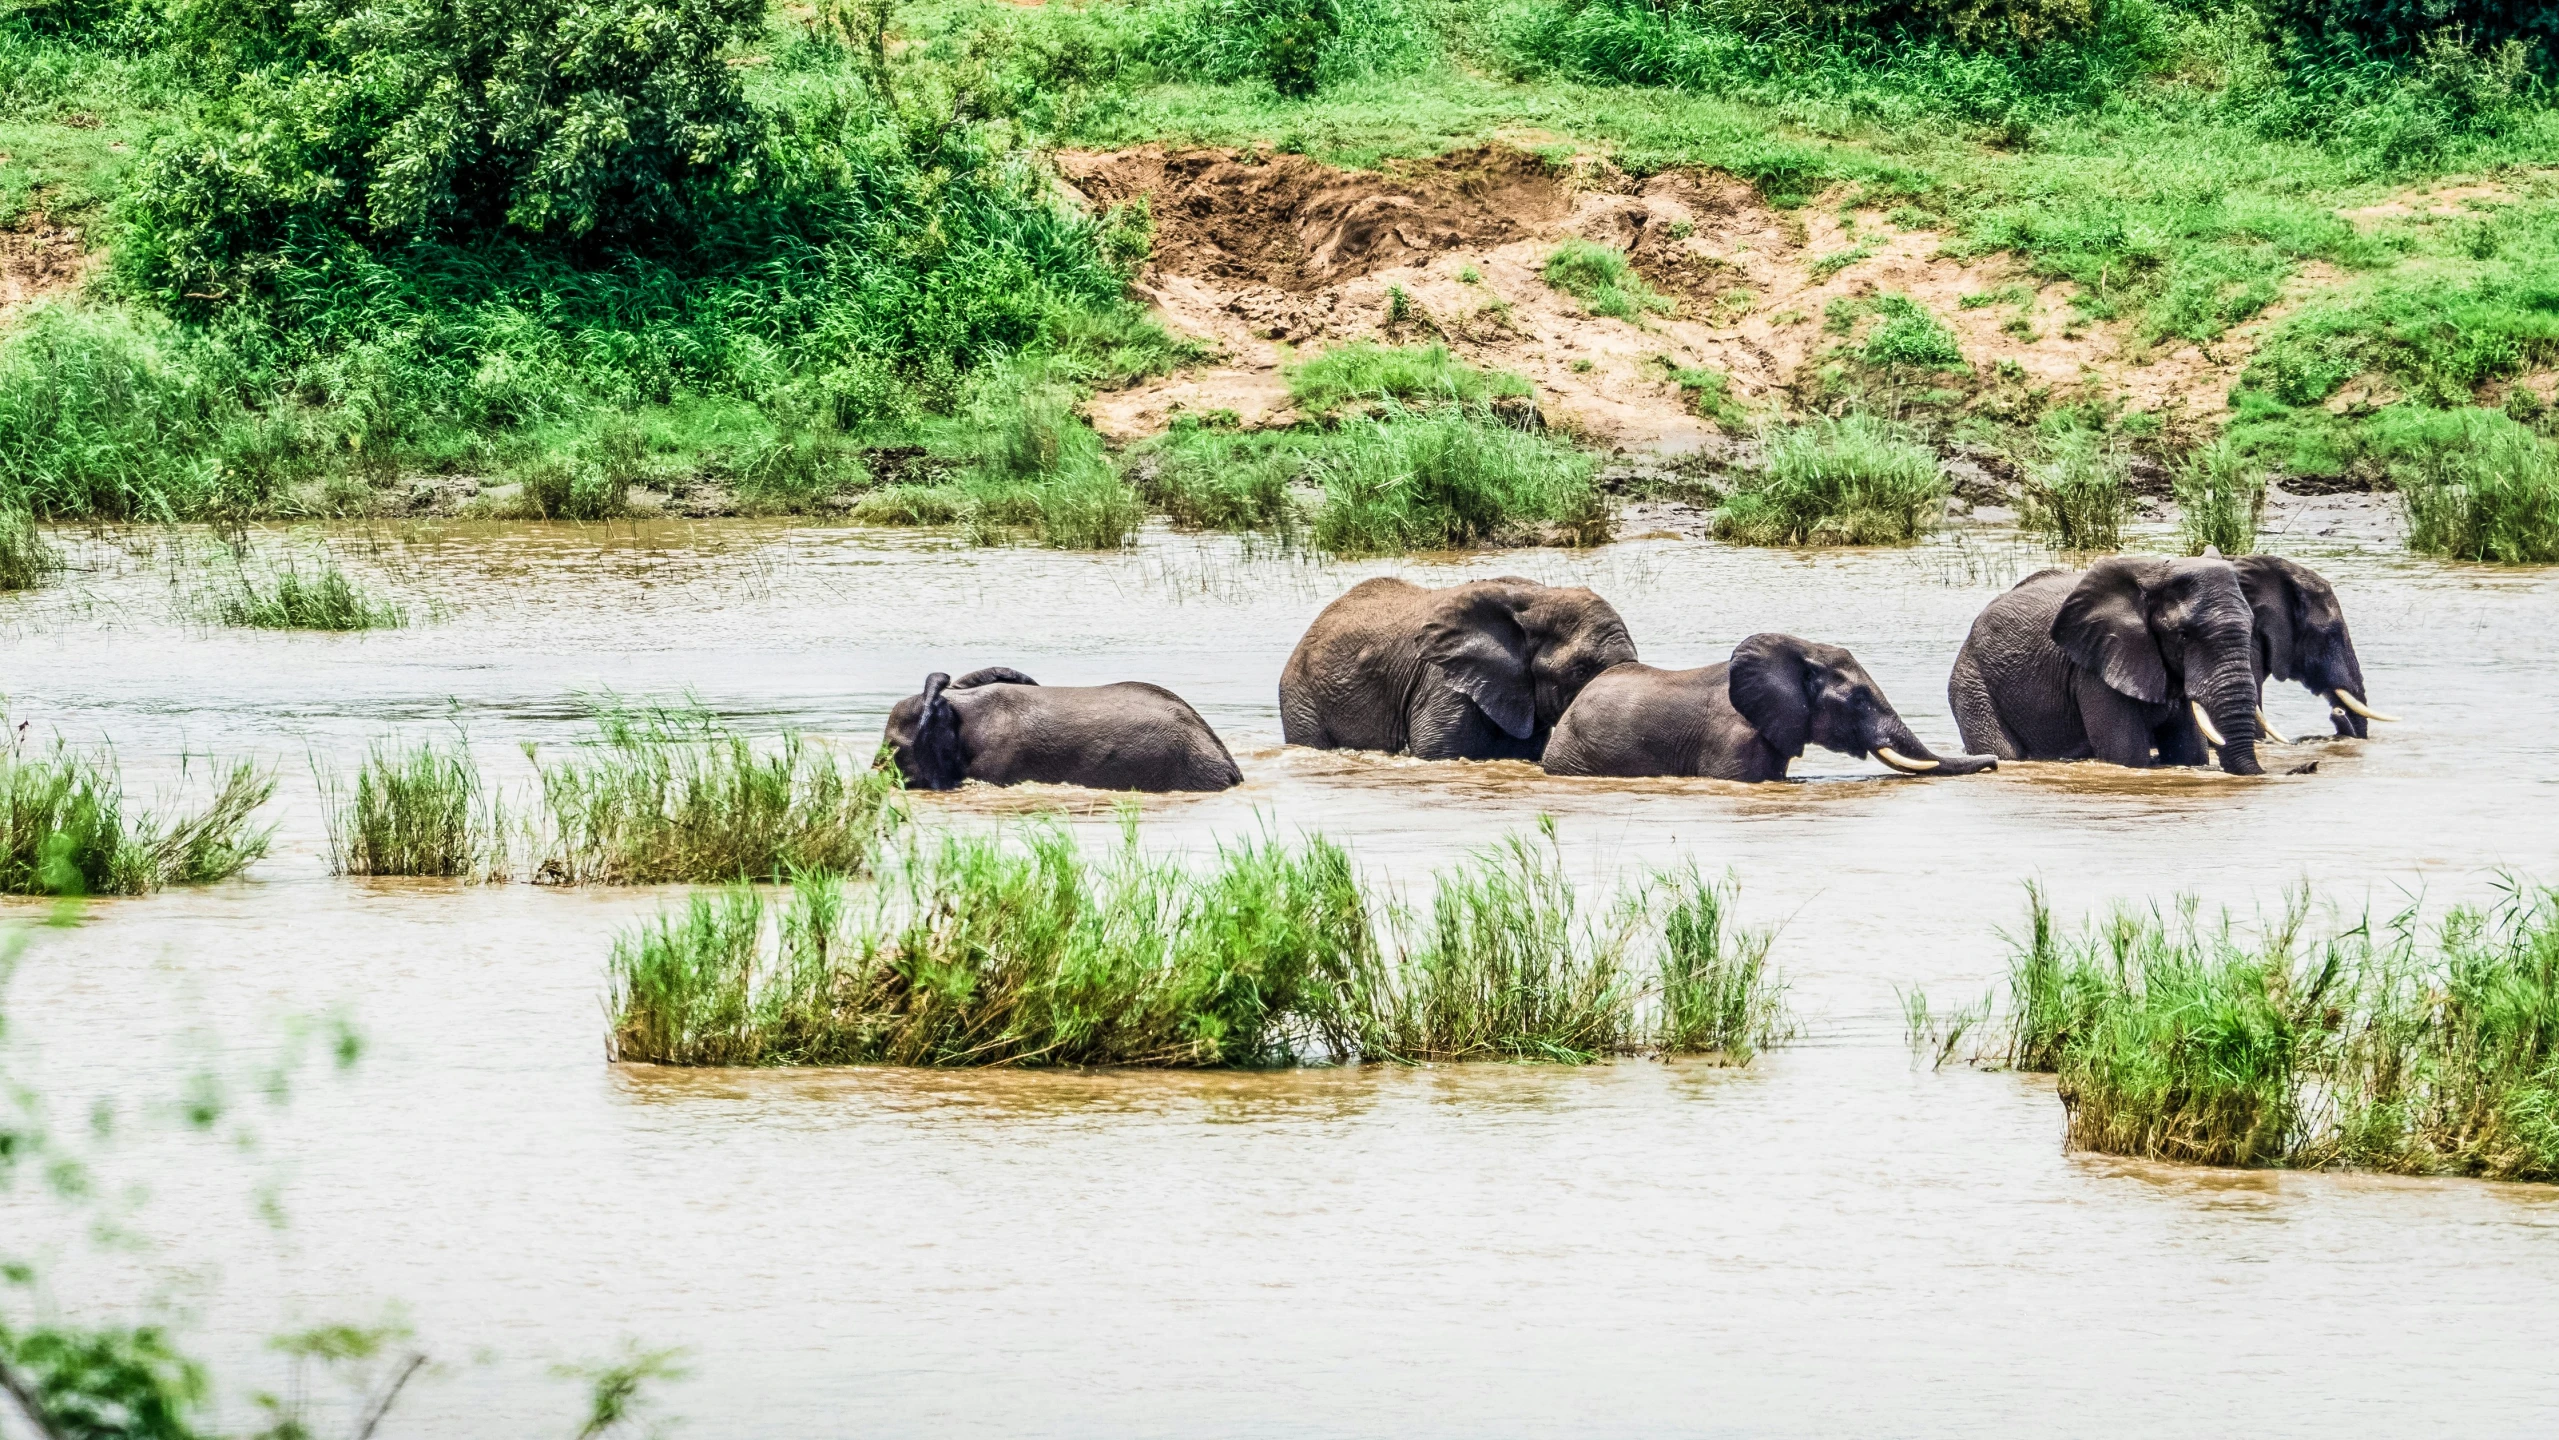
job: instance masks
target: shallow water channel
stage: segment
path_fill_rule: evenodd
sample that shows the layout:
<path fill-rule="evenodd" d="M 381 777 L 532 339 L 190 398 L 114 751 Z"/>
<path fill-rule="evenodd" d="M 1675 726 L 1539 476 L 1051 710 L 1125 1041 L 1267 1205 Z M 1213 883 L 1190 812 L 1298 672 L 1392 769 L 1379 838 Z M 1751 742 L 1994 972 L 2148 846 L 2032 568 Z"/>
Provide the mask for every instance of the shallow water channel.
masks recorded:
<path fill-rule="evenodd" d="M 2181 1169 L 2065 1154 L 2049 1080 L 1910 1063 L 1895 988 L 1919 985 L 1942 1004 L 1983 993 L 2037 876 L 2070 922 L 2111 900 L 2191 893 L 2251 915 L 2303 879 L 2350 912 L 2493 899 L 2498 866 L 2559 878 L 2559 576 L 2285 545 L 2338 586 L 2379 707 L 2404 718 L 2368 740 L 2268 749 L 2273 779 L 2021 764 L 1974 780 L 1910 781 L 1815 751 L 1792 786 L 1553 780 L 1528 769 L 1282 751 L 1275 677 L 1314 612 L 1359 577 L 1517 574 L 1599 588 L 1655 665 L 1707 664 L 1762 628 L 1848 645 L 1931 743 L 1956 748 L 1943 681 L 1974 612 L 2046 556 L 1995 533 L 1901 551 L 1791 555 L 1664 540 L 1443 562 L 1325 566 L 1162 533 L 1122 556 L 966 548 L 945 537 L 723 521 L 600 528 L 461 526 L 268 532 L 262 544 L 330 544 L 423 613 L 409 629 L 350 636 L 231 631 L 190 620 L 198 572 L 144 535 L 84 544 L 67 586 L 0 602 L 8 719 L 115 746 L 131 789 L 172 784 L 187 752 L 260 755 L 282 775 L 276 851 L 239 883 L 106 903 L 31 943 L 14 987 L 13 1037 L 139 1248 L 97 1248 L 22 1188 L 0 1223 L 53 1227 L 56 1296 L 77 1315 L 93 1285 L 159 1296 L 228 1370 L 285 1327 L 399 1313 L 436 1357 L 382 1435 L 572 1434 L 581 1397 L 550 1368 L 639 1344 L 683 1348 L 688 1376 L 660 1392 L 691 1437 L 944 1433 L 1111 1435 L 2546 1433 L 2559 1416 L 2559 1187 Z M 868 753 L 887 707 L 932 671 L 998 663 L 1056 684 L 1147 678 L 1179 690 L 1230 740 L 1248 781 L 1229 795 L 1147 803 L 1147 844 L 1202 850 L 1220 837 L 1318 827 L 1419 899 L 1434 865 L 1551 812 L 1576 871 L 1605 882 L 1690 854 L 1739 878 L 1744 922 L 1783 925 L 1774 953 L 1807 1038 L 1740 1071 L 1659 1063 L 1185 1074 L 666 1071 L 605 1063 L 600 981 L 613 933 L 669 903 L 670 892 L 331 879 L 312 764 L 350 766 L 370 739 L 455 724 L 518 787 L 522 750 L 586 732 L 579 696 L 696 697 L 749 732 L 797 727 Z M 197 1072 L 229 1074 L 243 1103 L 212 1139 L 141 1124 L 100 1140 L 81 1129 L 88 1096 L 172 1096 Z M 299 1017 L 341 1015 L 367 1038 L 353 1070 L 306 1064 L 283 1106 L 254 1083 Z M 974 791 L 919 802 L 924 824 L 979 823 L 1069 801 L 1097 831 L 1111 821 L 1090 796 Z M 2325 733 L 2323 702 L 2283 686 L 2268 707 L 2292 733 Z"/>

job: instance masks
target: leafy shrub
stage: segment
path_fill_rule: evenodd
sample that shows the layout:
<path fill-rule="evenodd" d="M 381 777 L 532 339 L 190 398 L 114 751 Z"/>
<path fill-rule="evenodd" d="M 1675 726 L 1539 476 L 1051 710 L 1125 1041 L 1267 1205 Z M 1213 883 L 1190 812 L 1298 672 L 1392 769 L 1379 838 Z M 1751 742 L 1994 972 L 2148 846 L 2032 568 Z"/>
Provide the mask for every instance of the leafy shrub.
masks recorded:
<path fill-rule="evenodd" d="M 1910 544 L 1942 510 L 1949 487 L 1932 452 L 1909 441 L 1882 420 L 1854 414 L 1844 420 L 1817 420 L 1769 435 L 1762 469 L 1741 476 L 1714 518 L 1716 536 L 1737 543 L 1761 545 Z"/>

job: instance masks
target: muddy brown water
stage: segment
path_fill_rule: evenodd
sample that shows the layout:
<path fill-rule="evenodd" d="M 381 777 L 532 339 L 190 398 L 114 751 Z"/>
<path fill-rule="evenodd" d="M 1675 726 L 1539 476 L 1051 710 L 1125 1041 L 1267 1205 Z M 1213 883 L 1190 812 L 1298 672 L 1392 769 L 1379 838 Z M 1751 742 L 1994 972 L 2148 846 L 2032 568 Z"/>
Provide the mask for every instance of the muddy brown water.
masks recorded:
<path fill-rule="evenodd" d="M 2559 1318 L 2559 1187 L 2181 1169 L 2065 1154 L 2049 1083 L 1996 1073 L 1914 1070 L 1901 1045 L 1895 987 L 1969 1000 L 2001 969 L 2024 878 L 2041 877 L 2063 914 L 2184 890 L 2249 913 L 2300 880 L 2353 909 L 2493 898 L 2498 866 L 2559 878 L 2559 576 L 2286 545 L 2338 584 L 2379 706 L 2405 718 L 2370 740 L 2269 753 L 2319 771 L 2263 781 L 2022 764 L 1976 780 L 1912 782 L 1816 753 L 1796 786 L 1556 781 L 1514 766 L 1441 766 L 1279 749 L 1275 676 L 1307 619 L 1358 577 L 1517 574 L 1599 587 L 1657 665 L 1708 663 L 1751 630 L 1782 629 L 1851 647 L 1926 739 L 1953 746 L 1943 679 L 1973 613 L 2044 556 L 1994 533 L 1907 551 L 1785 555 L 1683 541 L 1354 567 L 1245 556 L 1233 542 L 1156 534 L 1124 556 L 968 549 L 941 537 L 732 522 L 607 528 L 461 527 L 325 532 L 339 552 L 433 616 L 408 630 L 352 636 L 244 633 L 193 624 L 168 559 L 91 543 L 66 587 L 0 602 L 8 716 L 115 747 L 136 789 L 171 783 L 187 751 L 258 754 L 282 775 L 277 851 L 243 882 L 94 907 L 32 943 L 13 989 L 13 1065 L 46 1085 L 67 1144 L 94 1157 L 107 1210 L 148 1246 L 100 1249 L 31 1188 L 0 1199 L 0 1221 L 51 1257 L 57 1302 L 83 1316 L 98 1292 L 155 1296 L 207 1355 L 274 1383 L 261 1337 L 300 1323 L 400 1313 L 436 1357 L 383 1435 L 570 1434 L 579 1397 L 548 1369 L 636 1342 L 684 1349 L 689 1375 L 661 1392 L 695 1437 L 884 1434 L 2547 1433 Z M 751 731 L 795 726 L 867 752 L 886 708 L 928 672 L 998 662 L 1054 683 L 1155 679 L 1188 696 L 1236 749 L 1248 783 L 1229 795 L 1147 803 L 1148 844 L 1190 850 L 1263 829 L 1320 828 L 1416 896 L 1434 865 L 1551 812 L 1575 868 L 1598 881 L 1689 854 L 1740 877 L 1744 920 L 1772 924 L 1807 1040 L 1741 1071 L 1647 1062 L 1200 1075 L 674 1072 L 605 1063 L 599 977 L 611 937 L 671 895 L 329 878 L 311 762 L 347 765 L 373 737 L 457 724 L 518 785 L 521 748 L 581 734 L 578 694 L 694 695 Z M 101 1141 L 81 1125 L 89 1096 L 166 1097 L 199 1071 L 230 1074 L 241 1105 L 212 1139 L 136 1123 Z M 352 1072 L 308 1066 L 283 1107 L 256 1087 L 292 1016 L 338 1013 L 369 1038 Z M 924 801 L 926 823 L 984 824 L 1078 796 L 974 791 Z M 2318 701 L 2281 688 L 2269 707 L 2295 733 L 2325 729 Z"/>

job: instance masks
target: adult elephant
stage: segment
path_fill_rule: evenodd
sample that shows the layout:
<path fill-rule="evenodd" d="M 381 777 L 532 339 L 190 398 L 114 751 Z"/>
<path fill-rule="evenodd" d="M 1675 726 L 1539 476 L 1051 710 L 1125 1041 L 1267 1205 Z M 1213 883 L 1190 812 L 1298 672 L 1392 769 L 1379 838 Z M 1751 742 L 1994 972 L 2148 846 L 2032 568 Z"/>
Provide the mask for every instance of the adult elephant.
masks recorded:
<path fill-rule="evenodd" d="M 1781 780 L 1809 743 L 1862 759 L 1870 753 L 1891 768 L 1906 773 L 1970 774 L 1996 767 L 1994 756 L 1938 756 L 1917 738 L 1849 650 L 1782 634 L 1764 632 L 1741 641 L 1727 662 L 1677 672 L 1628 663 L 1606 671 L 1583 690 L 1556 727 L 1542 762 L 1551 774 L 1605 776 L 1697 776 L 1749 782 Z"/>
<path fill-rule="evenodd" d="M 2131 767 L 2205 764 L 2214 749 L 2225 772 L 2243 775 L 2263 773 L 2255 748 L 2260 735 L 2255 608 L 2233 562 L 2211 555 L 2201 558 L 2113 557 L 2080 572 L 2055 569 L 2031 575 L 1991 603 L 1976 619 L 1949 679 L 1949 698 L 1966 748 L 2009 759 L 2096 759 Z"/>
<path fill-rule="evenodd" d="M 1015 669 L 990 666 L 955 679 L 938 672 L 927 677 L 922 693 L 897 701 L 884 728 L 883 746 L 909 788 L 949 791 L 970 778 L 995 785 L 1041 782 L 1148 792 L 1224 790 L 1241 782 L 1240 771 L 1220 738 L 1183 699 L 1162 687 L 1136 681 L 1089 687 L 1045 687 Z"/>
<path fill-rule="evenodd" d="M 2359 661 L 2334 588 L 2314 571 L 2279 556 L 2245 556 L 2231 562 L 2254 614 L 2256 666 L 2260 680 L 2295 681 L 2327 701 L 2336 735 L 2367 738 L 2370 721 L 2393 719 L 2371 709 Z M 2261 711 L 2260 726 L 2272 734 Z"/>
<path fill-rule="evenodd" d="M 1284 738 L 1293 745 L 1406 753 L 1425 759 L 1538 759 L 1554 727 L 1586 685 L 1609 668 L 1634 661 L 1637 653 L 1620 615 L 1605 600 L 1587 589 L 1552 587 L 1512 576 L 1434 589 L 1385 576 L 1356 585 L 1322 611 L 1289 657 L 1279 685 Z"/>

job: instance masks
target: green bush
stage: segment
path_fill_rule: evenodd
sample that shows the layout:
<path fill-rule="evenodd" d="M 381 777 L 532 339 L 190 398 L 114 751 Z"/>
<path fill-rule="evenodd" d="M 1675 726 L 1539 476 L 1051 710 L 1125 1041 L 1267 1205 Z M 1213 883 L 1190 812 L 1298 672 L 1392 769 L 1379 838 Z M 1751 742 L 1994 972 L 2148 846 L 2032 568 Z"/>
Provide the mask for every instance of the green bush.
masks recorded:
<path fill-rule="evenodd" d="M 1816 420 L 1768 435 L 1762 468 L 1741 474 L 1713 520 L 1717 537 L 1738 543 L 1759 545 L 1910 544 L 1942 513 L 1949 487 L 1932 452 L 1909 441 L 1886 422 L 1855 414 L 1843 420 Z"/>
<path fill-rule="evenodd" d="M 2021 521 L 2025 528 L 2043 534 L 2058 548 L 2071 551 L 2112 550 L 2121 543 L 2121 527 L 2130 507 L 2127 458 L 2092 431 L 2070 430 L 2046 440 L 2042 455 L 2026 466 Z"/>
<path fill-rule="evenodd" d="M 16 747 L 0 753 L 0 894 L 137 895 L 178 884 L 207 883 L 232 877 L 266 853 L 272 831 L 251 826 L 253 813 L 273 795 L 274 780 L 247 762 L 216 767 L 215 791 L 205 808 L 171 821 L 129 809 L 111 756 L 84 755 L 57 740 L 51 748 L 31 755 Z"/>
<path fill-rule="evenodd" d="M 32 590 L 62 570 L 64 561 L 60 550 L 48 540 L 34 518 L 24 510 L 0 507 L 0 592 Z"/>
<path fill-rule="evenodd" d="M 2408 522 L 2410 549 L 2455 559 L 2516 564 L 2559 563 L 2559 447 L 2508 420 L 2481 412 L 2482 420 L 2462 442 L 2434 448 L 2397 470 L 2398 486 Z"/>
<path fill-rule="evenodd" d="M 2187 554 L 2200 555 L 2209 547 L 2228 557 L 2254 553 L 2265 502 L 2266 476 L 2262 469 L 2246 460 L 2237 447 L 2225 440 L 2199 448 L 2177 472 L 2173 490 L 2180 509 L 2181 534 Z"/>
<path fill-rule="evenodd" d="M 1296 539 L 1304 519 L 1291 487 L 1308 470 L 1310 454 L 1325 441 L 1299 434 L 1247 433 L 1178 420 L 1165 436 L 1137 457 L 1132 468 L 1144 501 L 1184 528 L 1272 534 L 1284 542 Z"/>
<path fill-rule="evenodd" d="M 1350 80 L 1406 74 L 1422 67 L 1438 52 L 1438 29 L 1417 0 L 1180 0 L 1161 9 L 1137 49 L 1163 73 L 1223 84 L 1262 79 L 1284 97 L 1304 98 L 1324 87 Z"/>
<path fill-rule="evenodd" d="M 1310 465 L 1325 494 L 1313 521 L 1311 540 L 1319 548 L 1342 556 L 1534 542 L 1552 535 L 1570 544 L 1595 544 L 1607 539 L 1613 524 L 1610 505 L 1594 483 L 1595 465 L 1591 458 L 1558 441 L 1449 413 L 1413 418 L 1358 422 L 1344 427 L 1337 442 L 1312 455 Z"/>

